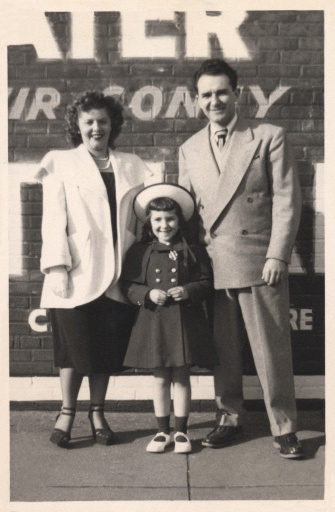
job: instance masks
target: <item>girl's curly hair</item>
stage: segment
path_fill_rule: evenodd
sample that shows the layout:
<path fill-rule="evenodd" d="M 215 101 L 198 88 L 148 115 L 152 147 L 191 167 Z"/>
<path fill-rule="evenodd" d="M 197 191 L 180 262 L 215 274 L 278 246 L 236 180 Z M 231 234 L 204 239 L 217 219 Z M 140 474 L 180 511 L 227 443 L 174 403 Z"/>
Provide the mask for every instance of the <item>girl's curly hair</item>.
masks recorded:
<path fill-rule="evenodd" d="M 187 236 L 187 224 L 183 216 L 180 206 L 176 201 L 171 198 L 167 197 L 159 197 L 151 200 L 147 207 L 146 213 L 147 217 L 145 222 L 143 226 L 142 235 L 141 241 L 145 243 L 149 243 L 157 239 L 152 230 L 150 218 L 151 211 L 170 211 L 175 210 L 179 220 L 179 228 L 182 234 Z"/>
<path fill-rule="evenodd" d="M 111 96 L 106 96 L 101 92 L 93 90 L 94 91 L 86 91 L 75 98 L 72 104 L 68 105 L 67 109 L 67 113 L 65 117 L 66 123 L 65 128 L 68 138 L 74 147 L 79 146 L 82 142 L 82 137 L 79 129 L 78 118 L 80 112 L 87 112 L 93 109 L 104 109 L 106 110 L 111 121 L 111 130 L 108 142 L 109 147 L 114 148 L 114 142 L 120 133 L 123 122 L 123 108 L 120 103 Z"/>

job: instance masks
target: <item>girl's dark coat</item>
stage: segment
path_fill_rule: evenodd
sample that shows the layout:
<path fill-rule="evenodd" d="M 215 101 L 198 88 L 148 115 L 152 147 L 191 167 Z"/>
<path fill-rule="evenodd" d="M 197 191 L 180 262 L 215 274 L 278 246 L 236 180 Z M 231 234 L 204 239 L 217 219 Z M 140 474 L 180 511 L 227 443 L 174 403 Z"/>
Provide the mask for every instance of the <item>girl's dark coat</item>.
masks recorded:
<path fill-rule="evenodd" d="M 188 252 L 186 267 L 184 263 L 184 248 L 183 243 L 179 242 L 172 247 L 156 242 L 150 244 L 137 243 L 132 246 L 127 254 L 122 273 L 123 290 L 131 302 L 139 306 L 138 316 L 134 326 L 124 364 L 128 366 L 140 368 L 153 368 L 161 366 L 181 366 L 187 364 L 193 364 L 201 367 L 212 368 L 217 362 L 211 331 L 208 324 L 202 302 L 212 294 L 212 274 L 210 262 L 205 249 L 199 245 L 190 246 L 196 260 L 196 263 Z M 162 306 L 157 306 L 148 297 L 150 290 L 157 288 L 167 291 L 168 289 L 179 285 L 184 286 L 188 293 L 189 299 L 177 302 L 171 298 Z M 173 261 L 169 255 L 171 249 L 178 253 L 178 259 Z"/>

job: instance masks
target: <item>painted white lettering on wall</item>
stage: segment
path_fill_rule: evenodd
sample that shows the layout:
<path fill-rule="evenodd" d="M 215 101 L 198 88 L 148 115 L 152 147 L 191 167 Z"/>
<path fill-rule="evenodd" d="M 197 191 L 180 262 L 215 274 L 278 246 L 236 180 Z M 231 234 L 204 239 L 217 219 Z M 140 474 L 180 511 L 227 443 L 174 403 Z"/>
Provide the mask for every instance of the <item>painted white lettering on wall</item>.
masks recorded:
<path fill-rule="evenodd" d="M 174 58 L 176 54 L 175 45 L 175 37 L 171 36 L 153 37 L 147 37 L 145 33 L 145 24 L 147 20 L 166 20 L 173 21 L 174 11 L 154 12 L 143 12 L 136 10 L 122 12 L 122 56 L 125 58 L 139 57 L 140 56 L 153 58 L 156 57 Z"/>
<path fill-rule="evenodd" d="M 200 57 L 205 58 L 210 56 L 209 36 L 217 36 L 225 58 L 229 58 L 250 59 L 247 48 L 238 33 L 238 28 L 246 17 L 246 11 L 239 9 L 237 4 L 234 10 L 223 12 L 210 13 L 195 11 L 190 11 L 186 13 L 186 56 L 191 58 Z"/>
<path fill-rule="evenodd" d="M 130 107 L 134 116 L 142 120 L 151 120 L 157 117 L 161 110 L 163 103 L 163 95 L 162 90 L 157 87 L 151 86 L 146 86 L 135 92 L 135 93 L 131 102 Z"/>
<path fill-rule="evenodd" d="M 104 89 L 103 93 L 106 95 L 115 96 L 121 97 L 123 94 L 125 90 L 125 88 L 120 86 L 114 85 L 112 85 Z"/>
<path fill-rule="evenodd" d="M 152 86 L 145 86 L 135 92 L 130 104 L 133 115 L 139 119 L 146 121 L 155 119 L 161 112 L 163 105 L 163 90 L 158 87 Z M 51 88 L 37 88 L 34 95 L 26 120 L 35 120 L 39 112 L 43 111 L 47 119 L 56 119 L 54 109 L 60 104 L 61 96 L 57 89 Z M 174 118 L 182 104 L 189 118 L 197 118 L 199 110 L 196 100 L 192 100 L 190 93 L 187 87 L 183 86 L 177 86 L 173 94 L 164 116 L 166 118 Z M 269 109 L 288 89 L 288 87 L 283 87 L 274 91 L 267 101 L 259 86 L 249 86 L 259 104 L 259 108 L 256 117 L 264 117 Z M 16 120 L 23 118 L 23 113 L 27 110 L 28 98 L 31 89 L 23 87 L 19 91 L 9 112 L 9 119 Z M 105 88 L 104 92 L 112 95 L 121 97 L 125 93 L 125 88 L 116 84 Z"/>
<path fill-rule="evenodd" d="M 28 323 L 31 329 L 36 332 L 46 332 L 48 331 L 48 327 L 46 313 L 46 309 L 36 309 L 31 311 L 28 318 Z M 43 319 L 43 322 L 40 321 Z"/>
<path fill-rule="evenodd" d="M 222 47 L 225 58 L 235 59 L 239 58 L 250 59 L 247 49 L 238 32 L 238 28 L 246 17 L 246 11 L 237 8 L 233 10 L 221 12 L 189 11 L 185 13 L 186 23 L 186 33 L 185 37 L 186 51 L 186 57 L 210 57 L 209 39 L 216 36 Z M 146 21 L 158 21 L 174 23 L 174 11 L 144 11 L 133 9 L 132 11 L 126 10 L 121 12 L 122 58 L 139 57 L 155 57 L 172 58 L 176 57 L 176 36 L 166 34 L 151 36 L 146 34 Z M 45 14 L 29 8 L 24 8 L 12 14 L 15 23 L 7 23 L 9 30 L 5 40 L 11 45 L 31 44 L 35 47 L 38 57 L 44 59 L 64 58 L 61 52 L 51 30 Z M 94 36 L 94 11 L 71 12 L 71 47 L 70 54 L 72 58 L 95 59 Z M 14 25 L 18 30 L 13 30 Z"/>
<path fill-rule="evenodd" d="M 176 115 L 181 105 L 182 104 L 190 118 L 197 117 L 199 112 L 199 109 L 196 100 L 192 100 L 190 93 L 186 87 L 182 86 L 176 88 L 172 98 L 169 106 L 164 117 L 167 118 L 174 118 Z"/>
<path fill-rule="evenodd" d="M 259 106 L 258 110 L 255 116 L 257 118 L 264 118 L 267 112 L 272 105 L 291 88 L 288 86 L 284 86 L 276 88 L 269 96 L 267 99 L 261 89 L 258 85 L 250 85 L 249 88 L 253 94 Z"/>
<path fill-rule="evenodd" d="M 61 99 L 60 94 L 56 89 L 52 88 L 38 88 L 33 99 L 31 107 L 29 112 L 27 116 L 27 120 L 31 120 L 35 119 L 40 111 L 43 111 L 48 119 L 57 119 L 54 113 L 54 109 L 59 105 Z"/>
<path fill-rule="evenodd" d="M 296 309 L 290 308 L 290 317 L 291 329 L 294 331 L 300 331 L 313 330 L 313 313 L 312 309 Z M 47 324 L 46 309 L 36 309 L 31 311 L 28 320 L 29 325 L 33 331 L 38 332 L 47 332 L 48 328 Z"/>
<path fill-rule="evenodd" d="M 300 309 L 290 308 L 290 319 L 291 329 L 295 331 L 300 331 L 313 330 L 313 309 Z"/>
<path fill-rule="evenodd" d="M 37 88 L 31 104 L 30 109 L 26 117 L 26 120 L 35 120 L 39 112 L 43 111 L 47 119 L 56 119 L 54 109 L 59 105 L 61 98 L 60 94 L 55 88 Z M 9 113 L 9 120 L 17 120 L 21 118 L 24 111 L 25 112 L 27 100 L 30 90 L 29 88 L 21 88 Z"/>
<path fill-rule="evenodd" d="M 29 88 L 21 88 L 18 93 L 17 97 L 16 97 L 13 105 L 9 113 L 9 119 L 20 119 L 24 110 L 26 101 L 30 90 Z"/>

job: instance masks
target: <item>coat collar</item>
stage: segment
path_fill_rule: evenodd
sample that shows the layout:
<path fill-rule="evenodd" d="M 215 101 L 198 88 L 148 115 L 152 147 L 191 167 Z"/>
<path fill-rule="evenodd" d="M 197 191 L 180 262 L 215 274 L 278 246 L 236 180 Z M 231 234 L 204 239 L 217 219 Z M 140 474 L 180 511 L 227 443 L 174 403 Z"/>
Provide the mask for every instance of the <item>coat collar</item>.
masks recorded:
<path fill-rule="evenodd" d="M 83 144 L 72 150 L 62 152 L 66 161 L 66 169 L 64 163 L 63 180 L 75 183 L 79 187 L 90 190 L 93 193 L 101 196 L 107 199 L 107 192 L 99 170 L 90 154 Z M 117 196 L 119 200 L 131 189 L 140 185 L 143 180 L 141 173 L 134 173 L 132 156 L 109 149 L 109 154 L 115 176 L 117 192 Z M 68 156 L 71 160 L 71 163 L 67 160 Z"/>
<path fill-rule="evenodd" d="M 183 250 L 184 246 L 182 241 L 177 241 L 174 243 L 170 245 L 164 244 L 159 242 L 159 241 L 155 241 L 151 244 L 152 250 L 155 250 L 159 252 L 163 252 L 178 251 L 176 252 Z"/>

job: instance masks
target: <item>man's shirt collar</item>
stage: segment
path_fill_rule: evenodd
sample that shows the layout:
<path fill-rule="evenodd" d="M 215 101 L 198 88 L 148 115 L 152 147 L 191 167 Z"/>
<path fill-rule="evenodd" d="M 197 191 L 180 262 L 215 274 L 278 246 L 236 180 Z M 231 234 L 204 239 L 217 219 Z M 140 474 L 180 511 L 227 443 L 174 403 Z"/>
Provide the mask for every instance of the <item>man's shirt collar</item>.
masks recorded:
<path fill-rule="evenodd" d="M 226 127 L 224 127 L 216 123 L 210 123 L 210 132 L 211 136 L 214 136 L 215 132 L 224 128 L 225 128 L 228 130 L 227 134 L 227 138 L 228 140 L 231 136 L 236 124 L 237 120 L 237 114 L 235 114 L 233 118 L 230 122 Z"/>

